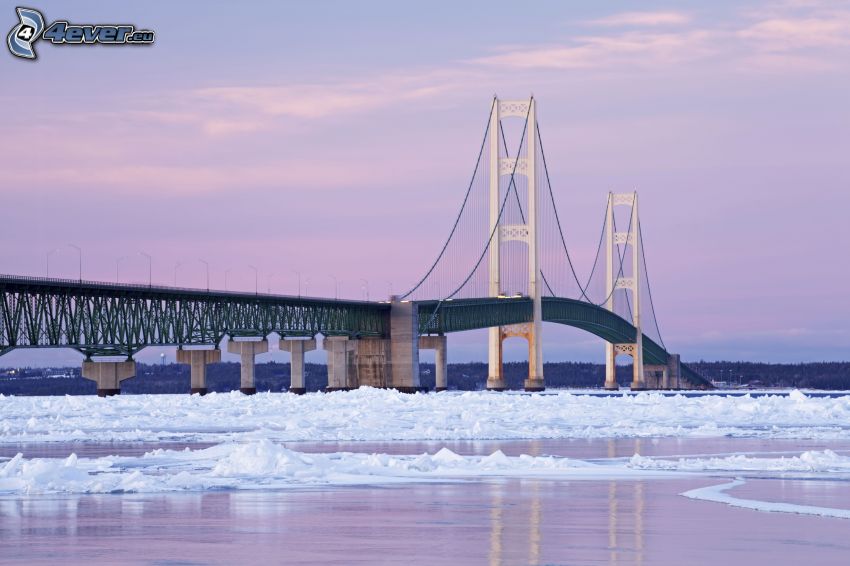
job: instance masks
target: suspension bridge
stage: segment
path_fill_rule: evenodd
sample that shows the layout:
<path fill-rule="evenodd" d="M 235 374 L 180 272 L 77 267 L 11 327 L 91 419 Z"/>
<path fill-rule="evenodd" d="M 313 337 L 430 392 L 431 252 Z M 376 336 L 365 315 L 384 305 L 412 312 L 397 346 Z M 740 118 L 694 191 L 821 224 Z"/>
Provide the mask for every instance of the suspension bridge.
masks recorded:
<path fill-rule="evenodd" d="M 435 349 L 437 391 L 447 388 L 447 334 L 488 328 L 488 390 L 504 390 L 503 341 L 514 336 L 528 341 L 528 376 L 523 386 L 530 392 L 545 389 L 542 339 L 543 321 L 582 329 L 605 341 L 605 389 L 617 389 L 615 360 L 619 354 L 633 358 L 631 389 L 710 388 L 710 383 L 680 362 L 679 356 L 668 351 L 659 329 L 648 275 L 636 192 L 608 194 L 597 250 L 588 276 L 582 279 L 576 272 L 558 211 L 536 115 L 536 100 L 493 100 L 470 181 L 450 231 L 431 265 L 408 291 L 384 301 L 362 301 L 87 281 L 38 277 L 0 276 L 0 356 L 17 348 L 71 348 L 84 354 L 82 376 L 97 382 L 98 395 L 118 394 L 121 381 L 136 376 L 134 356 L 147 346 L 176 346 L 178 362 L 191 365 L 191 393 L 206 393 L 206 365 L 220 361 L 222 344 L 241 358 L 241 392 L 253 394 L 255 356 L 267 352 L 270 334 L 278 334 L 280 349 L 291 353 L 291 392 L 304 393 L 304 353 L 317 347 L 316 335 L 321 335 L 328 363 L 328 390 L 352 389 L 360 386 L 389 387 L 410 392 L 420 390 L 419 350 Z"/>

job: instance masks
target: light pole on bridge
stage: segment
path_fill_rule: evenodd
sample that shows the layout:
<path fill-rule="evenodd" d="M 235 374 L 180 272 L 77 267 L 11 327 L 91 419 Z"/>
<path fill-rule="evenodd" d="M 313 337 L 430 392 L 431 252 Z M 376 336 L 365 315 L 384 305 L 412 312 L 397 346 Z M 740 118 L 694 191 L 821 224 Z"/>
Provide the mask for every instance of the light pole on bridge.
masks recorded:
<path fill-rule="evenodd" d="M 306 296 L 308 296 L 308 292 L 309 286 L 311 280 L 309 277 L 305 279 L 304 294 Z"/>
<path fill-rule="evenodd" d="M 78 255 L 78 277 L 81 284 L 82 281 L 82 248 L 74 244 L 69 243 L 68 246 L 73 248 L 77 251 Z"/>
<path fill-rule="evenodd" d="M 143 251 L 139 251 L 139 254 L 147 258 L 148 264 L 149 279 L 148 284 L 149 282 L 149 287 L 152 287 L 152 256 L 149 254 Z"/>
<path fill-rule="evenodd" d="M 271 282 L 272 278 L 276 275 L 273 273 L 269 273 L 267 276 L 267 293 L 271 295 Z"/>
<path fill-rule="evenodd" d="M 46 277 L 48 278 L 50 277 L 49 268 L 50 256 L 57 251 L 58 251 L 58 248 L 54 248 L 46 253 Z"/>
<path fill-rule="evenodd" d="M 197 260 L 204 264 L 206 269 L 206 283 L 207 291 L 208 293 L 210 289 L 209 280 L 209 262 L 205 260 L 201 259 Z"/>
<path fill-rule="evenodd" d="M 122 261 L 126 259 L 126 256 L 122 256 L 116 259 L 116 283 L 117 285 L 120 281 L 120 265 Z"/>
<path fill-rule="evenodd" d="M 173 286 L 177 288 L 177 272 L 182 263 L 182 262 L 177 261 L 179 262 L 175 262 L 173 273 Z"/>
<path fill-rule="evenodd" d="M 339 286 L 339 282 L 336 276 L 332 275 L 328 275 L 328 277 L 332 279 L 334 281 L 335 293 L 335 300 L 338 300 Z"/>
<path fill-rule="evenodd" d="M 301 293 L 301 275 L 300 271 L 293 269 L 291 271 L 296 274 L 298 283 L 298 296 L 300 299 Z"/>
<path fill-rule="evenodd" d="M 361 278 L 360 280 L 362 284 L 361 289 L 364 293 L 365 300 L 368 301 L 369 299 L 369 284 L 368 280 L 364 279 Z"/>
<path fill-rule="evenodd" d="M 258 294 L 258 268 L 252 265 L 248 265 L 248 267 L 254 270 L 255 276 L 255 295 Z"/>

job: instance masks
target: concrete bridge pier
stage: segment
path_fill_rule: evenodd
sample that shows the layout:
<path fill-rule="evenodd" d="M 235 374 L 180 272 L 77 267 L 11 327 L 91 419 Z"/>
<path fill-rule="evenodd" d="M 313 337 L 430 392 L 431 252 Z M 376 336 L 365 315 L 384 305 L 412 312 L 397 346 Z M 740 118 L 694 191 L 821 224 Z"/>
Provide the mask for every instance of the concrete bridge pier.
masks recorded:
<path fill-rule="evenodd" d="M 682 387 L 681 380 L 681 363 L 679 354 L 670 354 L 668 357 L 667 371 L 665 375 L 667 380 L 662 386 L 666 389 L 679 389 Z"/>
<path fill-rule="evenodd" d="M 401 392 L 413 393 L 421 390 L 419 367 L 419 325 L 418 308 L 414 303 L 407 301 L 400 301 L 395 297 L 391 297 L 392 307 L 390 313 L 390 368 L 391 378 L 389 386 Z"/>
<path fill-rule="evenodd" d="M 616 367 L 615 360 L 616 354 L 615 349 L 615 345 L 611 343 L 606 343 L 606 350 L 605 354 L 606 358 L 606 370 L 604 386 L 604 390 L 614 391 L 618 390 L 619 386 L 616 379 Z"/>
<path fill-rule="evenodd" d="M 385 339 L 372 337 L 355 340 L 354 361 L 356 372 L 356 383 L 357 387 L 366 386 L 384 388 L 388 386 L 388 371 L 391 352 L 391 342 Z"/>
<path fill-rule="evenodd" d="M 136 376 L 136 366 L 135 361 L 131 360 L 120 362 L 95 361 L 88 359 L 83 362 L 81 374 L 83 378 L 89 379 L 96 382 L 97 386 L 97 395 L 101 397 L 111 396 L 120 394 L 120 382 L 132 378 Z"/>
<path fill-rule="evenodd" d="M 316 348 L 316 339 L 281 339 L 279 343 L 279 349 L 290 352 L 291 356 L 291 376 L 289 392 L 296 394 L 304 394 L 306 391 L 304 371 L 304 358 L 305 352 L 315 350 Z"/>
<path fill-rule="evenodd" d="M 351 340 L 346 336 L 328 336 L 323 341 L 323 348 L 327 353 L 327 364 L 328 382 L 325 391 L 344 391 L 356 388 L 356 371 L 353 354 L 357 348 L 356 341 Z"/>
<path fill-rule="evenodd" d="M 268 341 L 264 338 L 258 339 L 253 337 L 249 338 L 235 337 L 228 342 L 228 352 L 241 355 L 240 382 L 240 391 L 244 394 L 251 395 L 256 393 L 255 380 L 255 359 L 256 355 L 268 352 Z"/>
<path fill-rule="evenodd" d="M 221 361 L 221 350 L 214 347 L 207 349 L 185 349 L 181 348 L 177 350 L 177 362 L 190 365 L 190 394 L 196 394 L 205 395 L 207 392 L 206 379 L 206 364 L 217 363 Z"/>
<path fill-rule="evenodd" d="M 488 350 L 488 376 L 486 384 L 486 389 L 492 391 L 504 391 L 506 388 L 506 383 L 504 379 L 502 358 L 503 360 L 503 350 L 502 327 L 492 327 L 488 329 L 488 339 L 489 343 Z"/>
<path fill-rule="evenodd" d="M 435 391 L 438 392 L 447 390 L 447 358 L 446 354 L 447 344 L 447 338 L 444 334 L 437 336 L 421 336 L 419 340 L 419 349 L 431 349 L 435 350 Z"/>
<path fill-rule="evenodd" d="M 652 365 L 646 364 L 644 367 L 644 389 L 668 389 L 669 378 L 668 365 Z"/>

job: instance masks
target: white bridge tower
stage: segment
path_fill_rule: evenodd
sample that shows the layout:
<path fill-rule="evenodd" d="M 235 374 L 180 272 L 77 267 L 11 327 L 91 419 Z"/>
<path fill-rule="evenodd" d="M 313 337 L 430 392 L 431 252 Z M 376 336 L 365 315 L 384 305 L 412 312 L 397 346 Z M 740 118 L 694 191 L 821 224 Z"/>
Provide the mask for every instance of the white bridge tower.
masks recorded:
<path fill-rule="evenodd" d="M 533 303 L 533 320 L 528 323 L 490 328 L 488 340 L 488 371 L 487 390 L 505 390 L 502 343 L 507 337 L 517 336 L 527 338 L 529 350 L 528 361 L 529 372 L 524 384 L 526 391 L 540 391 L 544 390 L 542 343 L 542 304 L 541 281 L 538 258 L 540 240 L 538 220 L 538 189 L 536 181 L 537 161 L 537 137 L 536 104 L 533 97 L 528 100 L 496 100 L 491 114 L 489 132 L 489 225 L 492 236 L 489 253 L 489 296 L 508 300 L 501 287 L 500 268 L 501 243 L 514 240 L 525 242 L 528 248 L 528 293 Z M 527 179 L 527 212 L 525 224 L 503 224 L 500 215 L 502 200 L 500 192 L 500 178 L 513 175 L 524 175 Z M 525 138 L 526 144 L 526 156 L 499 158 L 502 141 L 500 123 L 501 117 L 514 117 L 527 118 Z"/>
<path fill-rule="evenodd" d="M 606 344 L 606 374 L 604 388 L 610 390 L 617 390 L 615 358 L 619 354 L 627 354 L 633 358 L 633 377 L 631 389 L 636 390 L 645 389 L 643 354 L 643 335 L 641 325 L 641 312 L 640 289 L 641 272 L 638 203 L 637 191 L 632 193 L 609 193 L 606 223 L 606 294 L 607 298 L 605 306 L 609 311 L 614 311 L 614 291 L 621 289 L 630 290 L 632 295 L 631 309 L 633 318 L 632 322 L 636 329 L 635 341 L 631 343 Z M 614 230 L 614 210 L 615 206 L 631 206 L 630 226 L 627 232 L 619 232 Z M 622 245 L 631 250 L 631 258 L 632 262 L 631 277 L 624 277 L 617 245 Z"/>

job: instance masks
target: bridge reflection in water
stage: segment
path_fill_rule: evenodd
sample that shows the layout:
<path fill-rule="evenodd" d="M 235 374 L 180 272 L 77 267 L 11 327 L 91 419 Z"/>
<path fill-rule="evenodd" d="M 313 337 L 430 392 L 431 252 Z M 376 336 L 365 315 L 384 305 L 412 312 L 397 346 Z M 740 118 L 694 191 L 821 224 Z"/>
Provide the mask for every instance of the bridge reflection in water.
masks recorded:
<path fill-rule="evenodd" d="M 327 487 L 274 491 L 225 491 L 198 493 L 0 497 L 0 554 L 4 560 L 34 563 L 61 561 L 95 563 L 243 563 L 247 555 L 255 563 L 361 563 L 447 564 L 630 564 L 733 563 L 748 555 L 753 563 L 844 563 L 850 550 L 845 521 L 777 513 L 765 514 L 679 497 L 678 493 L 715 482 L 709 477 L 670 480 L 614 481 L 490 480 L 386 486 Z M 638 441 L 618 439 L 608 442 L 607 455 L 616 458 L 654 449 Z M 783 480 L 781 489 L 795 492 L 788 497 L 809 503 L 810 480 Z M 847 500 L 843 482 L 825 481 L 817 496 Z M 774 482 L 762 479 L 760 495 L 765 500 L 783 499 Z M 574 453 L 586 451 L 582 441 L 573 441 L 568 448 Z M 603 448 L 590 458 L 606 456 Z"/>
<path fill-rule="evenodd" d="M 608 564 L 644 564 L 644 539 L 645 487 L 642 481 L 607 481 L 607 529 L 602 529 L 593 524 L 594 515 L 585 516 L 581 525 L 558 523 L 564 514 L 559 508 L 547 518 L 542 514 L 547 501 L 560 500 L 561 504 L 569 507 L 574 499 L 582 497 L 583 487 L 598 489 L 597 483 L 588 481 L 558 482 L 531 479 L 514 482 L 494 482 L 490 487 L 490 546 L 488 563 L 492 566 L 520 563 L 535 565 L 541 564 L 541 555 L 568 557 L 575 555 L 586 555 L 590 549 L 608 550 Z M 623 441 L 610 439 L 607 446 L 608 458 L 615 458 L 623 449 Z M 506 491 L 515 491 L 518 487 L 525 504 L 506 503 Z M 527 538 L 528 550 L 526 558 L 518 552 L 521 538 Z M 631 510 L 622 508 L 621 504 L 631 493 Z M 634 453 L 640 453 L 641 439 L 634 439 Z M 625 542 L 630 531 L 633 536 L 630 548 Z M 600 538 L 603 533 L 607 533 L 607 541 Z M 573 529 L 578 529 L 577 533 L 566 534 Z M 574 520 L 576 515 L 566 514 Z M 544 541 L 548 548 L 543 552 Z M 594 535 L 601 539 L 596 542 Z"/>

